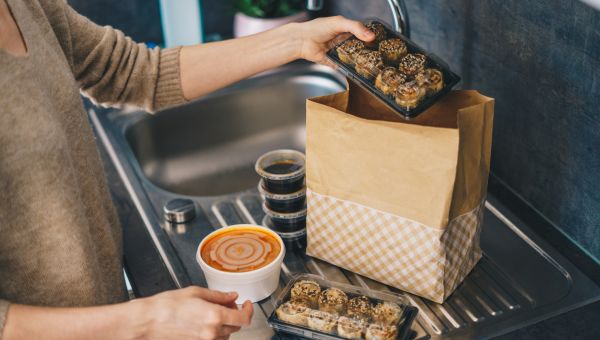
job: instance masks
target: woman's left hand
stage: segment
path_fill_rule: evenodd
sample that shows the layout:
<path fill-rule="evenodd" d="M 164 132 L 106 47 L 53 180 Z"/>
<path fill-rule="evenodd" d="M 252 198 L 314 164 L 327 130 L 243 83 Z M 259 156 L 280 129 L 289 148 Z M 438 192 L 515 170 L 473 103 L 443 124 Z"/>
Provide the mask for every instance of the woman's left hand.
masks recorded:
<path fill-rule="evenodd" d="M 313 62 L 331 66 L 332 65 L 326 57 L 326 52 L 351 34 L 364 41 L 369 42 L 375 38 L 374 34 L 360 22 L 348 19 L 342 16 L 320 18 L 310 21 L 302 23 L 296 25 L 294 32 L 299 44 L 299 57 Z"/>

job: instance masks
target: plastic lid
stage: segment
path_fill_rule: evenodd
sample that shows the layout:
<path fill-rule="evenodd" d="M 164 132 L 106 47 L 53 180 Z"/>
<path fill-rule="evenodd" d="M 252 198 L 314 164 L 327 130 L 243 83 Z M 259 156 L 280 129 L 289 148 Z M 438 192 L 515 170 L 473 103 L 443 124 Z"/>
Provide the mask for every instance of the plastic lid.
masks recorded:
<path fill-rule="evenodd" d="M 305 157 L 303 153 L 295 150 L 287 149 L 281 149 L 268 152 L 259 157 L 255 164 L 255 171 L 262 177 L 271 180 L 284 180 L 297 178 L 303 176 L 305 172 Z M 274 164 L 279 162 L 283 162 L 285 161 L 291 161 L 299 165 L 299 168 L 289 173 L 283 174 L 277 174 L 266 171 L 265 169 Z"/>

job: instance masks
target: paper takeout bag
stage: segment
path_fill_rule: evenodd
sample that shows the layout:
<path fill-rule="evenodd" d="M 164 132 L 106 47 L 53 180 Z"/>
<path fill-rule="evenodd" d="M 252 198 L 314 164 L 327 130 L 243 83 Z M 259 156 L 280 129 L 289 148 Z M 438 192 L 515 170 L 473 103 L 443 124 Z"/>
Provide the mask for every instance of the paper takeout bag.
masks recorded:
<path fill-rule="evenodd" d="M 407 122 L 356 84 L 349 83 L 348 91 L 307 100 L 307 144 L 306 148 L 308 213 L 307 226 L 308 239 L 307 254 L 384 283 L 440 303 L 447 298 L 481 258 L 479 239 L 490 164 L 494 100 L 473 91 L 452 91 L 414 120 Z"/>

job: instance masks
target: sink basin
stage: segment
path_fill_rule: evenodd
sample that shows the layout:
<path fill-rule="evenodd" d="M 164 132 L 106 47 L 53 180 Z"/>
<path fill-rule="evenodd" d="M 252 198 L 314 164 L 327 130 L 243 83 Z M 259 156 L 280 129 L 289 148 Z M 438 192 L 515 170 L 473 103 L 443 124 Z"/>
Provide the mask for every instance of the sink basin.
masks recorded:
<path fill-rule="evenodd" d="M 254 170 L 254 162 L 262 154 L 273 149 L 286 148 L 303 151 L 305 143 L 305 102 L 306 98 L 338 92 L 345 88 L 340 79 L 326 73 L 319 74 L 313 73 L 282 76 L 282 73 L 272 73 L 256 78 L 252 78 L 203 99 L 147 116 L 127 129 L 126 137 L 146 177 L 157 186 L 174 193 L 197 196 L 214 196 L 243 191 L 256 186 L 258 178 Z"/>

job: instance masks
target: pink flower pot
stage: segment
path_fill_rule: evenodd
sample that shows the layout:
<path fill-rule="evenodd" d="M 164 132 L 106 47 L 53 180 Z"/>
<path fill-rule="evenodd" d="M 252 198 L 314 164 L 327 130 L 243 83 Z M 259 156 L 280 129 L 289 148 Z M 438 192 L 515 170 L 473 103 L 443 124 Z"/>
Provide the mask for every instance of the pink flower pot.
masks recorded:
<path fill-rule="evenodd" d="M 307 12 L 303 11 L 294 15 L 278 18 L 259 18 L 251 17 L 241 13 L 236 13 L 234 20 L 234 37 L 240 37 L 258 33 L 292 22 L 300 22 L 307 21 L 309 17 Z"/>

